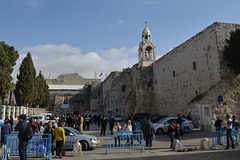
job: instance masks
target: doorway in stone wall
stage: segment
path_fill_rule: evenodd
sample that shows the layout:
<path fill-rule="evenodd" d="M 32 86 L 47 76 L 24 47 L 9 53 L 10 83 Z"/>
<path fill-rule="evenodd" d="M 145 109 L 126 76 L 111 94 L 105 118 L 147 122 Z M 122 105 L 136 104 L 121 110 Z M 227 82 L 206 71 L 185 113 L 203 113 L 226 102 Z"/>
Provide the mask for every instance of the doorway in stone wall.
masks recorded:
<path fill-rule="evenodd" d="M 199 108 L 200 106 L 199 110 L 200 108 L 200 118 L 201 130 L 210 131 L 212 126 L 211 110 L 211 106 L 209 105 L 200 105 Z"/>

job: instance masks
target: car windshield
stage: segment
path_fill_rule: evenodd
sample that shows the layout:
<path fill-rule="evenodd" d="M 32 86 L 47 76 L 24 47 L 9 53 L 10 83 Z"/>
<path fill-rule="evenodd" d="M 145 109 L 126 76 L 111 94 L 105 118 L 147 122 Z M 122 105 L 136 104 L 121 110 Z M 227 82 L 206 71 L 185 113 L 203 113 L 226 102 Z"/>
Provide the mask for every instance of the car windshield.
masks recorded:
<path fill-rule="evenodd" d="M 83 134 L 77 130 L 72 128 L 68 128 L 68 130 L 75 134 Z"/>
<path fill-rule="evenodd" d="M 160 120 L 156 123 L 161 123 L 165 122 L 168 118 L 164 118 Z"/>

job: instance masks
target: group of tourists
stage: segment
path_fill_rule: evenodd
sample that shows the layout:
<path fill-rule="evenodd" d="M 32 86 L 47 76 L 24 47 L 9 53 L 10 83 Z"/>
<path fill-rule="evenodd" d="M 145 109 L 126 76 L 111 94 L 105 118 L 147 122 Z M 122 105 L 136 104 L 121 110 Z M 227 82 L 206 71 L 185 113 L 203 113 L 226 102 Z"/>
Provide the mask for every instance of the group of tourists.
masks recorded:
<path fill-rule="evenodd" d="M 232 147 L 232 149 L 235 149 L 234 141 L 233 138 L 232 131 L 235 126 L 236 130 L 238 130 L 239 124 L 240 123 L 236 120 L 236 116 L 232 116 L 232 117 L 231 119 L 229 115 L 226 115 L 225 120 L 226 118 L 226 126 L 223 128 L 226 129 L 227 139 L 226 137 L 227 141 L 227 144 L 226 149 L 229 149 L 230 145 L 230 141 L 231 141 Z M 222 121 L 218 115 L 216 122 L 215 120 L 215 122 L 214 126 L 216 127 L 217 135 L 218 144 L 221 144 L 221 135 L 220 133 L 222 129 L 222 125 L 223 119 Z"/>
<path fill-rule="evenodd" d="M 126 146 L 134 145 L 133 144 L 135 139 L 136 140 L 138 141 L 138 143 L 142 144 L 142 139 L 139 135 L 138 137 L 138 130 L 142 130 L 143 132 L 143 137 L 146 142 L 146 147 L 152 147 L 152 142 L 154 134 L 154 129 L 152 124 L 150 120 L 147 119 L 147 117 L 143 117 L 141 120 L 136 122 L 134 119 L 128 119 L 126 124 L 122 127 L 119 122 L 114 119 L 113 115 L 111 115 L 108 121 L 104 115 L 102 119 L 101 120 L 101 132 L 100 136 L 105 135 L 107 123 L 109 122 L 109 129 L 112 136 L 113 134 L 113 136 L 115 140 L 115 147 L 119 147 L 124 144 L 121 144 L 121 136 L 116 135 L 117 132 L 122 131 L 133 131 L 131 135 L 126 136 Z"/>

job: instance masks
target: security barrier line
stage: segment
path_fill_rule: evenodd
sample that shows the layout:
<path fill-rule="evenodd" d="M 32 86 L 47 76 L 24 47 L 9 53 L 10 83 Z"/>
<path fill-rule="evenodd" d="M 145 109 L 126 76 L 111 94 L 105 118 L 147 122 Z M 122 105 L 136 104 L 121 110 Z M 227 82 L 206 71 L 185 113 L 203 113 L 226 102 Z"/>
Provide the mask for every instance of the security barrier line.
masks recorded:
<path fill-rule="evenodd" d="M 109 149 L 120 148 L 128 148 L 139 147 L 143 148 L 141 150 L 142 152 L 146 152 L 145 151 L 143 144 L 143 132 L 141 130 L 138 130 L 134 131 L 116 131 L 118 132 L 110 131 L 106 132 L 106 143 L 107 147 L 106 150 L 106 154 L 109 154 Z"/>

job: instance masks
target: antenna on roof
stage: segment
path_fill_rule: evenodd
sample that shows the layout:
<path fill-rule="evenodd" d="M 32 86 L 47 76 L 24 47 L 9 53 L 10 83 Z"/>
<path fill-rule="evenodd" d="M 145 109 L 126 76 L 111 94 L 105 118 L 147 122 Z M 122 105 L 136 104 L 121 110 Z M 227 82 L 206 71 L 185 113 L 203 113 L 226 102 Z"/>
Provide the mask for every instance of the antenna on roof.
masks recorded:
<path fill-rule="evenodd" d="M 147 20 L 145 23 L 145 27 L 147 27 Z"/>

